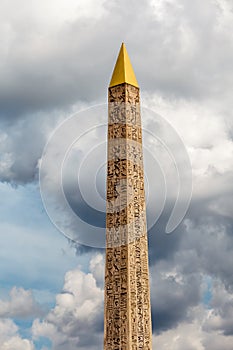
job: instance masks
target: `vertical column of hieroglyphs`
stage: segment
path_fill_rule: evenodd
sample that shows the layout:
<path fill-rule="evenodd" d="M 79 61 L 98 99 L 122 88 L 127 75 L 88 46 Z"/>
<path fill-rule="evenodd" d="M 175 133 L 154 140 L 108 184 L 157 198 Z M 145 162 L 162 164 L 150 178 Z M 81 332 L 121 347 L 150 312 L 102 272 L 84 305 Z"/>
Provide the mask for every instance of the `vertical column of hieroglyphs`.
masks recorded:
<path fill-rule="evenodd" d="M 115 88 L 115 99 L 109 94 L 109 116 L 108 139 L 108 161 L 107 184 L 107 211 L 106 228 L 107 226 L 106 241 L 107 246 L 106 253 L 105 295 L 105 349 L 122 349 L 127 350 L 129 342 L 128 291 L 128 252 L 126 242 L 126 235 L 122 228 L 125 224 L 127 204 L 127 188 L 126 157 L 125 152 L 126 148 L 125 141 L 125 119 L 122 124 L 119 121 L 125 114 L 124 108 L 125 104 L 120 102 L 120 97 L 122 94 L 122 86 Z"/>
<path fill-rule="evenodd" d="M 132 218 L 134 227 L 130 227 L 128 247 L 129 253 L 129 257 L 131 261 L 129 266 L 130 278 L 130 294 L 131 314 L 131 318 L 132 340 L 132 349 L 151 349 L 151 313 L 149 287 L 148 256 L 146 218 L 143 161 L 141 120 L 140 116 L 139 93 L 139 88 L 129 85 L 127 85 L 126 104 L 131 112 L 131 123 L 127 123 L 127 143 L 130 147 L 127 155 L 131 165 L 127 175 L 129 184 L 128 199 L 128 208 L 132 202 L 134 217 Z M 135 293 L 136 295 L 136 303 L 135 300 Z"/>
<path fill-rule="evenodd" d="M 109 88 L 109 111 L 107 194 L 106 245 L 105 298 L 105 335 L 104 350 L 131 349 L 152 349 L 151 342 L 151 316 L 149 286 L 148 259 L 145 204 L 143 163 L 142 154 L 142 135 L 140 113 L 139 88 L 129 84 L 125 83 Z"/>

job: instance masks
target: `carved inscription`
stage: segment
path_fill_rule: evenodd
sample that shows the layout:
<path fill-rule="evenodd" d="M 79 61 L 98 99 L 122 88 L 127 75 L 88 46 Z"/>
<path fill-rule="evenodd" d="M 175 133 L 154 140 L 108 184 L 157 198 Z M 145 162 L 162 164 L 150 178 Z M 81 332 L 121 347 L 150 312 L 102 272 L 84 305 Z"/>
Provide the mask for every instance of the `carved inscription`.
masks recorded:
<path fill-rule="evenodd" d="M 126 83 L 109 88 L 109 108 L 107 186 L 106 243 L 105 294 L 104 339 L 104 350 L 152 350 L 151 312 L 149 284 L 148 255 L 144 179 L 141 123 L 139 89 Z"/>

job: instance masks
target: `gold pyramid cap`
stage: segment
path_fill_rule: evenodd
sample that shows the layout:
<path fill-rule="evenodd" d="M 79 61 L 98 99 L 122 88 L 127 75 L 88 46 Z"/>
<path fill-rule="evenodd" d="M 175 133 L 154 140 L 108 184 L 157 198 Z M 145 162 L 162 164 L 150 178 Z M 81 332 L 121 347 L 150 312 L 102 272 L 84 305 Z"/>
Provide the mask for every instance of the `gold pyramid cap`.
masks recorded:
<path fill-rule="evenodd" d="M 110 83 L 109 87 L 115 86 L 123 83 L 127 83 L 132 85 L 138 87 L 138 83 L 132 66 L 130 60 L 130 59 L 128 54 L 124 43 L 122 43 L 116 63 L 114 69 Z"/>

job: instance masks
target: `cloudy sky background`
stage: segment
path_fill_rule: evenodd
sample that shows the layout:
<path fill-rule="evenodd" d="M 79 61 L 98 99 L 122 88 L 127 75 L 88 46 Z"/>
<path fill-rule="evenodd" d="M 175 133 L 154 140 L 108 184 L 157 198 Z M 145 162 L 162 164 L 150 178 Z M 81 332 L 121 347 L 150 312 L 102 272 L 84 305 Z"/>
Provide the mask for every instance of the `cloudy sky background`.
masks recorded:
<path fill-rule="evenodd" d="M 191 161 L 193 174 L 193 191 L 191 204 L 184 220 L 171 235 L 164 234 L 175 198 L 168 193 L 161 216 L 149 233 L 149 244 L 153 325 L 153 348 L 170 350 L 231 350 L 233 339 L 233 217 L 233 127 L 232 111 L 233 69 L 233 6 L 230 0 L 213 0 L 93 1 L 53 0 L 47 1 L 1 0 L 0 7 L 0 177 L 1 229 L 0 262 L 0 350 L 49 350 L 102 349 L 103 331 L 103 251 L 84 247 L 67 240 L 50 221 L 43 206 L 39 190 L 38 171 L 44 147 L 54 129 L 71 115 L 88 107 L 106 103 L 108 84 L 121 42 L 125 42 L 140 85 L 143 105 L 163 117 L 182 139 Z M 73 164 L 77 167 L 90 147 L 98 140 L 98 147 L 106 136 L 103 129 L 95 131 L 76 145 Z M 80 198 L 70 196 L 70 202 L 86 223 L 103 226 L 104 216 L 90 210 Z M 150 218 L 156 215 L 162 196 L 154 190 L 150 180 L 160 178 L 148 158 L 146 164 L 148 183 L 147 193 L 155 202 L 148 209 Z M 160 145 L 148 143 L 148 147 L 164 167 L 168 189 L 172 189 L 172 172 L 165 172 L 170 167 L 165 158 L 159 156 Z M 97 176 L 97 190 L 104 198 L 104 166 Z M 70 163 L 67 163 L 66 193 L 72 195 L 75 182 L 69 176 Z M 152 115 L 143 119 L 144 127 L 157 129 L 158 125 Z M 84 174 L 97 171 L 85 162 Z M 89 197 L 96 204 L 101 196 L 94 198 Z M 170 140 L 163 134 L 164 140 L 170 145 Z M 104 147 L 97 150 L 105 156 Z M 179 159 L 179 147 L 175 153 Z M 80 128 L 84 125 L 79 118 Z M 52 175 L 53 163 L 49 170 Z"/>

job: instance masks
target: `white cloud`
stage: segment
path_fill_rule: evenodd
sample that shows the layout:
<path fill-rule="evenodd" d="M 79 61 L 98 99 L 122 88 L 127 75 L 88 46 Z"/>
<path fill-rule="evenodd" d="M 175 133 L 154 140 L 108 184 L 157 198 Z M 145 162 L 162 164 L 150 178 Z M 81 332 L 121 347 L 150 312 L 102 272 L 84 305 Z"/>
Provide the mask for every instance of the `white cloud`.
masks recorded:
<path fill-rule="evenodd" d="M 232 348 L 233 336 L 227 336 L 221 333 L 216 331 L 214 323 L 207 330 L 205 324 L 211 316 L 212 312 L 205 308 L 201 306 L 197 307 L 189 309 L 190 316 L 190 320 L 186 322 L 182 322 L 175 328 L 170 329 L 157 335 L 153 335 L 153 346 L 160 349 L 167 350 L 217 350 L 221 349 L 226 350 L 231 350 Z"/>
<path fill-rule="evenodd" d="M 90 270 L 97 283 L 97 285 L 99 285 L 103 287 L 104 275 L 104 259 L 102 254 L 97 254 L 93 256 L 90 262 Z"/>
<path fill-rule="evenodd" d="M 67 350 L 83 349 L 87 348 L 97 350 L 102 340 L 102 335 L 103 301 L 103 290 L 97 287 L 95 278 L 91 272 L 86 274 L 79 269 L 75 269 L 67 272 L 65 276 L 65 280 L 62 293 L 58 294 L 56 298 L 56 306 L 48 314 L 45 319 L 41 321 L 38 319 L 35 320 L 32 327 L 32 332 L 35 339 L 41 337 L 47 337 L 52 341 L 53 349 L 58 350 L 64 349 L 64 345 Z M 99 266 L 101 260 L 100 256 L 97 256 L 90 262 L 93 273 L 98 275 L 100 267 Z"/>
<path fill-rule="evenodd" d="M 153 337 L 153 347 L 156 348 L 166 350 L 205 350 L 201 342 L 202 338 L 202 333 L 200 325 L 196 323 L 190 323 L 192 324 L 185 323 L 181 323 L 177 328 L 169 330 L 158 335 Z"/>
<path fill-rule="evenodd" d="M 41 314 L 42 312 L 41 308 L 40 307 L 35 300 L 32 291 L 21 288 L 13 287 L 11 291 L 10 292 L 10 300 L 0 300 L 0 317 L 4 317 L 21 318 L 34 317 Z"/>
<path fill-rule="evenodd" d="M 12 320 L 8 319 L 0 319 L 0 349 L 3 350 L 34 350 L 34 346 L 32 342 L 30 340 L 21 338 L 18 333 L 18 328 L 14 322 Z"/>
<path fill-rule="evenodd" d="M 226 198 L 227 194 L 232 192 L 233 162 L 233 140 L 230 135 L 229 116 L 222 113 L 222 104 L 207 100 L 198 102 L 191 100 L 165 98 L 158 94 L 152 95 L 145 94 L 144 99 L 145 104 L 151 109 L 155 111 L 167 120 L 178 133 L 183 141 L 191 160 L 193 177 L 193 199 L 214 198 L 214 202 L 215 211 L 222 210 L 222 206 L 216 202 L 222 197 Z"/>

